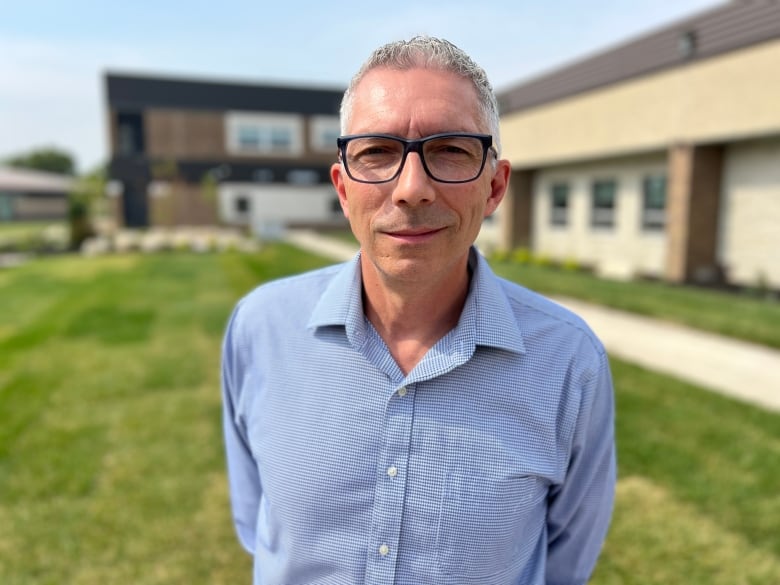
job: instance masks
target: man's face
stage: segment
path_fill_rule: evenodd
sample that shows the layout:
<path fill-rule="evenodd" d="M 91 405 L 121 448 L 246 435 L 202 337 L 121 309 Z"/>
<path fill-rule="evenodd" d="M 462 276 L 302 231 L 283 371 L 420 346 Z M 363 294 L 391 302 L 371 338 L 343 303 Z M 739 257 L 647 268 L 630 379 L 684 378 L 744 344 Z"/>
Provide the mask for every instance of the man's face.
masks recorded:
<path fill-rule="evenodd" d="M 341 164 L 334 164 L 330 173 L 343 209 L 362 248 L 364 272 L 372 269 L 383 279 L 414 281 L 465 270 L 469 248 L 477 236 L 483 219 L 496 209 L 506 190 L 509 173 L 509 161 L 497 161 L 491 152 L 481 175 L 472 182 L 457 184 L 437 183 L 426 174 L 418 154 L 410 152 L 400 175 L 390 182 L 378 184 L 359 183 L 349 178 Z M 480 111 L 476 90 L 469 81 L 449 72 L 425 69 L 400 70 L 381 68 L 369 71 L 355 89 L 351 118 L 348 123 L 347 134 L 389 134 L 404 138 L 416 139 L 439 133 L 452 132 L 489 133 Z"/>

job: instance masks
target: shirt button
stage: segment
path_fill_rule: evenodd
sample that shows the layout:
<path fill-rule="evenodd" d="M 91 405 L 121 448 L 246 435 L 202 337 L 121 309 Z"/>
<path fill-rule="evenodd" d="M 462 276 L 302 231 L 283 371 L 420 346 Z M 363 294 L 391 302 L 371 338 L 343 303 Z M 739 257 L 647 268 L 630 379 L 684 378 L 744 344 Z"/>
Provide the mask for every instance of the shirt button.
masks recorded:
<path fill-rule="evenodd" d="M 396 477 L 398 472 L 398 470 L 396 466 L 390 466 L 387 470 L 387 475 L 390 477 Z"/>
<path fill-rule="evenodd" d="M 381 556 L 387 556 L 389 553 L 389 547 L 387 544 L 383 544 L 379 547 L 378 551 Z"/>
<path fill-rule="evenodd" d="M 406 396 L 407 392 L 407 391 L 406 387 L 402 387 L 398 390 L 398 394 L 401 398 L 402 397 Z"/>

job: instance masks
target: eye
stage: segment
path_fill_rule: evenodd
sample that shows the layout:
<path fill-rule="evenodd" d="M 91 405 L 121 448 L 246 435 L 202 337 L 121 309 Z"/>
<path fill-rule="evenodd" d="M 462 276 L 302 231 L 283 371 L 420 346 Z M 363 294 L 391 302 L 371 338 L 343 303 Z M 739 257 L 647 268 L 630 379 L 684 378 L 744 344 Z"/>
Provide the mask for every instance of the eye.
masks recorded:
<path fill-rule="evenodd" d="M 364 138 L 356 139 L 349 143 L 348 150 L 349 156 L 356 158 L 368 158 L 390 156 L 396 156 L 402 152 L 402 145 L 394 140 L 370 137 L 372 138 Z"/>
<path fill-rule="evenodd" d="M 426 154 L 435 157 L 446 157 L 451 159 L 466 158 L 480 158 L 482 147 L 480 142 L 470 137 L 449 137 L 432 141 L 426 145 Z"/>
<path fill-rule="evenodd" d="M 361 150 L 358 154 L 361 156 L 370 155 L 380 155 L 385 154 L 393 151 L 385 146 L 377 145 L 367 146 Z"/>
<path fill-rule="evenodd" d="M 456 144 L 449 143 L 442 145 L 438 151 L 453 154 L 470 154 L 465 150 L 461 146 Z"/>

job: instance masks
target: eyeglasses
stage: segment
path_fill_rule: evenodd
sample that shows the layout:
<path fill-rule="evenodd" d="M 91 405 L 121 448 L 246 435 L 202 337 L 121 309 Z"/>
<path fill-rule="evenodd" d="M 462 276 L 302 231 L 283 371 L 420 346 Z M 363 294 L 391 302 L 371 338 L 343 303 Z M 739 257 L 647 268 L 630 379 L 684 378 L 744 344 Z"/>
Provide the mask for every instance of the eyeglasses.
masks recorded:
<path fill-rule="evenodd" d="M 498 155 L 492 144 L 492 136 L 484 134 L 460 133 L 442 133 L 414 140 L 385 134 L 365 134 L 342 136 L 337 139 L 340 157 L 348 176 L 353 180 L 364 183 L 382 183 L 391 181 L 398 177 L 402 170 L 409 152 L 415 152 L 420 156 L 423 168 L 429 177 L 436 181 L 446 183 L 463 183 L 472 181 L 478 178 L 482 172 L 489 150 Z"/>

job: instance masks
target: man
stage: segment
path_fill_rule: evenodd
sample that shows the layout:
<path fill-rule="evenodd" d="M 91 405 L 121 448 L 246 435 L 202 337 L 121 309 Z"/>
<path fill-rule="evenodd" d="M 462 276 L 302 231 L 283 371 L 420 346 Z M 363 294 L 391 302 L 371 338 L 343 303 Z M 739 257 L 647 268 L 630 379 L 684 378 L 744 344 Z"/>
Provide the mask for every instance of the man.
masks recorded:
<path fill-rule="evenodd" d="M 580 319 L 532 292 L 496 277 L 472 246 L 483 219 L 496 209 L 507 189 L 511 165 L 499 157 L 497 105 L 486 75 L 464 52 L 443 40 L 421 37 L 379 48 L 354 78 L 343 99 L 339 159 L 330 172 L 343 209 L 360 244 L 360 254 L 351 262 L 260 286 L 239 303 L 227 328 L 223 358 L 224 416 L 231 499 L 239 540 L 254 557 L 254 582 L 259 585 L 388 583 L 407 584 L 582 584 L 589 578 L 608 527 L 614 490 L 613 394 L 605 349 Z"/>

